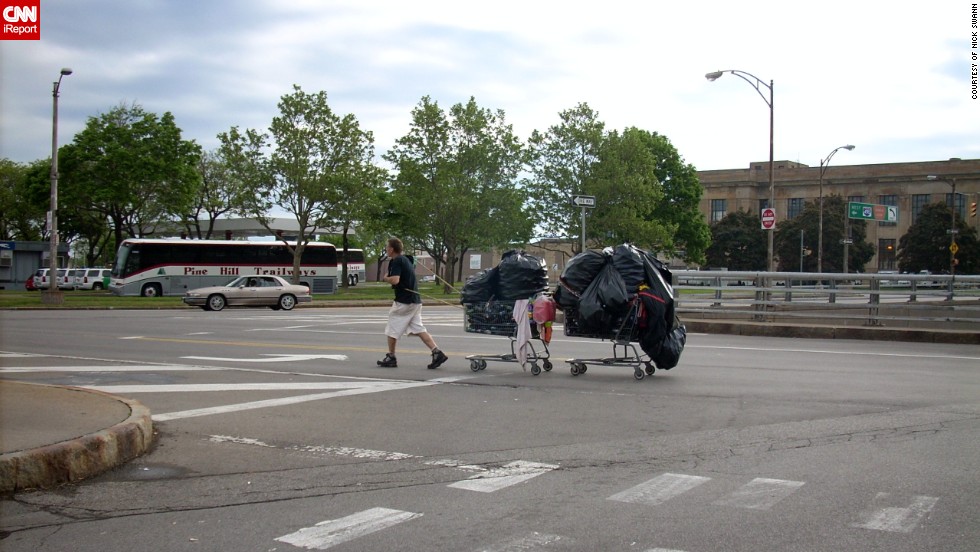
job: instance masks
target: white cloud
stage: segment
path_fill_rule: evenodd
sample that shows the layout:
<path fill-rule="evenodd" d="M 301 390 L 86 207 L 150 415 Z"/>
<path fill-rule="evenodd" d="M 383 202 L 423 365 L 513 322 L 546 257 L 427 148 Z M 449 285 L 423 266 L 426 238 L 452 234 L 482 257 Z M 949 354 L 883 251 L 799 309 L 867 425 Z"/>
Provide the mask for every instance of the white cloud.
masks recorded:
<path fill-rule="evenodd" d="M 775 84 L 775 157 L 814 165 L 834 147 L 853 142 L 858 149 L 835 158 L 835 165 L 980 157 L 980 104 L 970 96 L 970 3 L 864 2 L 829 0 L 818 5 L 769 1 L 668 3 L 609 0 L 602 2 L 470 2 L 244 1 L 236 3 L 150 0 L 139 2 L 44 0 L 41 42 L 0 44 L 0 156 L 26 162 L 50 155 L 51 84 L 63 65 L 76 70 L 62 85 L 60 143 L 66 143 L 92 117 L 122 102 L 138 102 L 152 112 L 172 111 L 186 137 L 213 148 L 216 134 L 234 126 L 265 129 L 276 114 L 278 99 L 297 83 L 309 92 L 326 90 L 335 111 L 355 114 L 365 129 L 373 131 L 380 152 L 408 130 L 411 109 L 427 94 L 445 108 L 474 96 L 482 107 L 502 109 L 521 136 L 557 123 L 557 113 L 586 101 L 612 129 L 635 126 L 667 135 L 688 162 L 702 169 L 736 168 L 768 157 L 768 108 L 753 88 L 731 75 L 708 83 L 703 74 L 718 69 L 742 69 Z"/>

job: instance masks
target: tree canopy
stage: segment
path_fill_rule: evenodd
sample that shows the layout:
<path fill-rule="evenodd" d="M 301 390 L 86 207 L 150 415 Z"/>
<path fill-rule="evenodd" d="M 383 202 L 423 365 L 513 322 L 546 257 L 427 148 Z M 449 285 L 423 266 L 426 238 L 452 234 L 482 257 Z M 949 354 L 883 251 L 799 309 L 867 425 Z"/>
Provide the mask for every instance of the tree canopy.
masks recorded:
<path fill-rule="evenodd" d="M 953 211 L 944 203 L 934 203 L 924 206 L 907 233 L 899 239 L 897 258 L 900 270 L 904 272 L 915 273 L 925 270 L 935 273 L 949 273 L 951 258 L 950 246 L 951 242 L 949 231 L 952 226 Z M 956 217 L 956 225 L 957 233 L 955 239 L 958 251 L 955 256 L 957 260 L 956 273 L 976 274 L 980 269 L 980 247 L 978 243 L 976 229 L 970 226 L 960 217 Z"/>

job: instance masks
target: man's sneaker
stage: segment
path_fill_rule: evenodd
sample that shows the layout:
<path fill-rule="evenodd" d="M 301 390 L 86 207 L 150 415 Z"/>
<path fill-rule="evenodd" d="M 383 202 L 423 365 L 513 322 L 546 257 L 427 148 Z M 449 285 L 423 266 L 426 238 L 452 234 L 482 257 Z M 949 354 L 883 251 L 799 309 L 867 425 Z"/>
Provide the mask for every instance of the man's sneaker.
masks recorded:
<path fill-rule="evenodd" d="M 395 356 L 388 352 L 382 360 L 377 361 L 377 365 L 383 367 L 397 367 L 397 360 Z"/>
<path fill-rule="evenodd" d="M 442 351 L 437 349 L 432 354 L 432 362 L 426 367 L 429 369 L 435 369 L 448 360 L 448 358 Z"/>

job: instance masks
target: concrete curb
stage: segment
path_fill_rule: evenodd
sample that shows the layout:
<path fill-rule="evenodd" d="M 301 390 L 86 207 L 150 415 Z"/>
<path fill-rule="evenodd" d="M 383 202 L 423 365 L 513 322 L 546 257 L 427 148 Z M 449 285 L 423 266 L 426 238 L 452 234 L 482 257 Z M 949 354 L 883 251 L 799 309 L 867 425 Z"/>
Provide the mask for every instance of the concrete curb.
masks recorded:
<path fill-rule="evenodd" d="M 31 489 L 52 487 L 92 477 L 139 456 L 147 451 L 153 440 L 151 412 L 139 402 L 92 390 L 66 386 L 54 386 L 69 390 L 96 394 L 122 402 L 129 407 L 130 415 L 126 420 L 105 429 L 77 438 L 33 449 L 14 452 L 0 455 L 0 493 L 6 494 L 19 492 Z"/>
<path fill-rule="evenodd" d="M 980 333 L 975 331 L 955 330 L 935 330 L 908 328 L 894 328 L 878 326 L 859 326 L 799 325 L 744 321 L 681 319 L 689 332 L 749 336 L 833 339 L 894 341 L 929 343 L 961 344 L 980 345 Z"/>

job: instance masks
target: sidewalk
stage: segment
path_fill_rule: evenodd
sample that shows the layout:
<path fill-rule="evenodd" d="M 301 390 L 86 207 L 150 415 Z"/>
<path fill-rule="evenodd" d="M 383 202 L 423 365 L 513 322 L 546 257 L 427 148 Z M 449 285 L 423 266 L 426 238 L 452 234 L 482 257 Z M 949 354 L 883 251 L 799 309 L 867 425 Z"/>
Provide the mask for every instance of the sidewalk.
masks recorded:
<path fill-rule="evenodd" d="M 152 441 L 152 423 L 149 410 L 138 402 L 95 391 L 71 387 L 46 385 L 0 380 L 0 495 L 36 488 L 50 487 L 91 477 L 132 459 L 146 452 Z"/>

